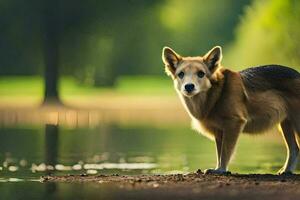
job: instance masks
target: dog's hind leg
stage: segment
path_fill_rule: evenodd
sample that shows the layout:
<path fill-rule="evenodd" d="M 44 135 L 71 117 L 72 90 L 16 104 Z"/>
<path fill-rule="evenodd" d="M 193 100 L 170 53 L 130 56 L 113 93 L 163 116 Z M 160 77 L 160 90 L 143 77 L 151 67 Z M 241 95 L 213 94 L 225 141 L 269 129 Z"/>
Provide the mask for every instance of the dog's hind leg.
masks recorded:
<path fill-rule="evenodd" d="M 300 119 L 299 121 L 300 117 L 299 115 L 295 117 L 294 115 L 294 118 L 297 119 L 293 121 L 293 126 L 295 130 L 296 140 L 299 150 L 300 148 Z"/>
<path fill-rule="evenodd" d="M 298 147 L 300 150 L 300 115 L 295 115 L 297 116 L 293 116 L 295 120 L 293 120 L 293 126 L 295 130 L 297 145 L 298 143 Z"/>
<path fill-rule="evenodd" d="M 283 131 L 281 131 L 286 145 L 287 151 L 287 157 L 284 166 L 280 169 L 278 173 L 281 174 L 287 174 L 292 173 L 292 172 L 295 168 L 297 163 L 297 159 L 299 151 L 299 148 L 297 144 L 296 137 L 293 125 L 292 124 L 289 120 L 285 119 L 280 125 L 282 130 Z"/>

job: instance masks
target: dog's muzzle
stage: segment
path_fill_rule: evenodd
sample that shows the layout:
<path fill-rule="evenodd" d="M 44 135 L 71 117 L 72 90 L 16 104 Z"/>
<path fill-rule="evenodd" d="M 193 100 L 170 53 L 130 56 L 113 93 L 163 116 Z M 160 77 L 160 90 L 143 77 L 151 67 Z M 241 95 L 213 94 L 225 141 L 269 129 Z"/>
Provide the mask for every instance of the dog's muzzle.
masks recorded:
<path fill-rule="evenodd" d="M 186 84 L 184 87 L 186 92 L 189 93 L 193 92 L 195 88 L 195 85 L 193 84 Z"/>

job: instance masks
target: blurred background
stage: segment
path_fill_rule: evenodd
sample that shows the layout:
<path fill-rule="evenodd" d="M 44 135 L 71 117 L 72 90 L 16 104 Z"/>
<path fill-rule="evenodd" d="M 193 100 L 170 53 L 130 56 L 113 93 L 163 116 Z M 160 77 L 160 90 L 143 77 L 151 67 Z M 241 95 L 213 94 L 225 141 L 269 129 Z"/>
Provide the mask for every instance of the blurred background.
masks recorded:
<path fill-rule="evenodd" d="M 180 54 L 195 56 L 204 54 L 214 46 L 219 45 L 223 47 L 223 65 L 233 70 L 240 70 L 251 66 L 269 64 L 281 64 L 300 70 L 300 1 L 292 0 L 144 0 L 0 0 L 0 177 L 0 182 L 14 182 L 36 180 L 41 175 L 52 173 L 56 174 L 77 173 L 121 173 L 126 174 L 187 172 L 214 166 L 215 160 L 214 144 L 190 130 L 189 119 L 174 91 L 171 79 L 165 75 L 160 52 L 164 46 L 170 46 Z M 285 147 L 279 135 L 269 134 L 256 138 L 242 136 L 238 150 L 232 165 L 232 170 L 241 173 L 275 173 L 283 163 L 285 158 Z M 15 184 L 1 190 L 16 191 Z M 57 185 L 44 192 L 54 192 Z M 249 148 L 254 153 L 249 155 Z"/>
<path fill-rule="evenodd" d="M 173 94 L 169 79 L 165 76 L 161 59 L 161 51 L 163 46 L 170 46 L 183 55 L 202 55 L 215 45 L 221 45 L 224 50 L 224 57 L 223 64 L 230 69 L 237 70 L 250 66 L 274 63 L 291 66 L 295 68 L 299 67 L 300 57 L 300 31 L 299 27 L 300 19 L 300 6 L 298 1 L 292 0 L 253 1 L 249 0 L 225 0 L 221 1 L 213 0 L 190 0 L 186 1 L 174 0 L 123 0 L 99 1 L 93 0 L 79 1 L 57 0 L 31 0 L 27 1 L 17 0 L 2 0 L 0 6 L 0 57 L 0 106 L 29 106 L 36 105 L 44 101 L 61 101 L 65 103 L 80 106 L 98 106 L 103 96 L 116 95 L 122 93 L 122 97 L 131 94 L 149 94 L 153 95 L 162 94 Z"/>

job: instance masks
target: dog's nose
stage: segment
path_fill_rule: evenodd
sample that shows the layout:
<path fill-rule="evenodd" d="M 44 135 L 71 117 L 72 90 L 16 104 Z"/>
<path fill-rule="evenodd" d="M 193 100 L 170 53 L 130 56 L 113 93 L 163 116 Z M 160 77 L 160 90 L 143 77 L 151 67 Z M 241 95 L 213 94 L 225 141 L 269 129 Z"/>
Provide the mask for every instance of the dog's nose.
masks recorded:
<path fill-rule="evenodd" d="M 185 90 L 189 93 L 193 91 L 195 87 L 195 85 L 193 84 L 186 84 L 185 86 Z"/>

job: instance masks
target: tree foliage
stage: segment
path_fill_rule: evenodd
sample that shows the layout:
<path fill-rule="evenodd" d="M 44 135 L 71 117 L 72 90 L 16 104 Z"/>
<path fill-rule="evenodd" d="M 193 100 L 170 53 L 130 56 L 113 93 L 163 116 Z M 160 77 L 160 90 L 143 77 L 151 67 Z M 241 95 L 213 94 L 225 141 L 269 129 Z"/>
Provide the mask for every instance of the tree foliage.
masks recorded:
<path fill-rule="evenodd" d="M 225 57 L 225 64 L 229 66 L 233 66 L 238 69 L 253 65 L 271 64 L 275 63 L 285 65 L 292 66 L 299 69 L 300 63 L 300 6 L 300 2 L 295 0 L 267 0 L 263 1 L 255 0 L 251 6 L 247 8 L 246 13 L 237 29 L 236 38 Z"/>
<path fill-rule="evenodd" d="M 42 74 L 45 64 L 45 56 L 44 52 L 45 44 L 45 15 L 52 16 L 50 20 L 55 20 L 53 27 L 48 29 L 48 33 L 54 30 L 58 44 L 57 53 L 59 72 L 63 74 L 75 76 L 79 82 L 92 85 L 112 85 L 118 76 L 122 75 L 151 74 L 163 74 L 161 59 L 161 48 L 166 45 L 173 47 L 183 54 L 196 55 L 202 54 L 214 45 L 226 45 L 233 37 L 233 29 L 236 25 L 244 7 L 250 0 L 237 1 L 233 0 L 189 0 L 185 1 L 177 0 L 89 0 L 82 1 L 59 0 L 56 8 L 52 7 L 54 1 L 48 0 L 2 0 L 0 4 L 0 25 L 1 29 L 0 48 L 0 63 L 1 69 L 0 74 L 4 75 L 29 74 Z"/>

